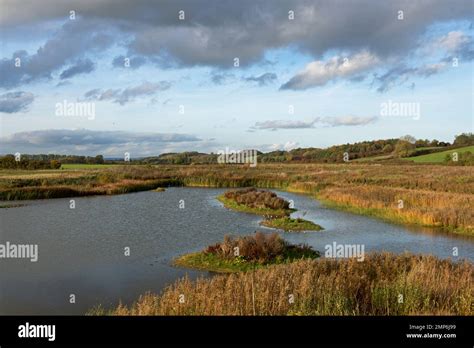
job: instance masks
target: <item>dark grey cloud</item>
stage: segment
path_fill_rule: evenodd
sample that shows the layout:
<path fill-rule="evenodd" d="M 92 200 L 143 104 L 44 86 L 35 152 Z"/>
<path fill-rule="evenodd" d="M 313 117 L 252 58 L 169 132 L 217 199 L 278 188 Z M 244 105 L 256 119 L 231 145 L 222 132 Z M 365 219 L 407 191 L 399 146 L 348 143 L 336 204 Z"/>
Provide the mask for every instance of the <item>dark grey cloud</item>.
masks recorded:
<path fill-rule="evenodd" d="M 34 96 L 32 93 L 21 91 L 12 92 L 0 95 L 0 112 L 7 113 L 15 113 L 19 112 L 26 111 L 29 106 L 34 100 Z"/>
<path fill-rule="evenodd" d="M 113 67 L 118 68 L 126 68 L 137 69 L 142 66 L 146 63 L 146 58 L 140 56 L 126 57 L 122 55 L 115 57 L 112 62 Z"/>
<path fill-rule="evenodd" d="M 62 153 L 96 154 L 101 153 L 106 154 L 123 156 L 124 152 L 130 152 L 132 156 L 145 153 L 158 153 L 166 147 L 181 144 L 188 147 L 192 144 L 203 142 L 203 140 L 193 135 L 187 134 L 165 133 L 136 133 L 124 131 L 101 131 L 82 129 L 73 130 L 63 129 L 48 129 L 15 133 L 5 137 L 0 138 L 0 144 L 4 153 L 12 153 L 16 152 L 27 153 L 43 153 L 47 152 Z"/>
<path fill-rule="evenodd" d="M 84 95 L 84 100 L 95 100 L 100 101 L 111 100 L 116 103 L 123 105 L 134 100 L 138 97 L 155 95 L 154 94 L 159 91 L 163 91 L 168 89 L 171 87 L 171 83 L 168 81 L 163 81 L 156 83 L 151 83 L 146 81 L 141 84 L 133 87 L 129 87 L 124 89 L 106 89 L 108 90 L 95 89 L 87 91 Z"/>
<path fill-rule="evenodd" d="M 135 54 L 166 63 L 172 61 L 181 66 L 205 65 L 232 68 L 234 57 L 239 57 L 242 67 L 262 60 L 267 49 L 291 46 L 318 59 L 327 51 L 333 49 L 355 52 L 365 49 L 380 57 L 401 56 L 417 46 L 420 35 L 433 23 L 459 19 L 469 19 L 472 15 L 472 0 L 458 0 L 454 1 L 434 0 L 415 1 L 409 0 L 378 1 L 368 0 L 351 1 L 343 0 L 289 0 L 285 1 L 251 0 L 172 0 L 160 1 L 140 0 L 136 1 L 116 0 L 79 0 L 66 2 L 57 0 L 46 0 L 40 1 L 24 0 L 19 7 L 13 0 L 2 1 L 1 25 L 9 27 L 42 21 L 66 18 L 70 9 L 75 9 L 80 19 L 89 18 L 99 19 L 114 25 L 131 38 L 126 45 L 130 55 Z M 184 10 L 186 19 L 181 22 L 178 18 L 178 10 Z M 295 20 L 288 20 L 288 10 L 295 11 Z M 398 20 L 397 15 L 400 10 L 404 11 L 404 20 Z"/>
<path fill-rule="evenodd" d="M 379 119 L 375 116 L 364 117 L 354 116 L 340 116 L 338 117 L 317 117 L 309 121 L 287 120 L 270 120 L 262 122 L 256 122 L 254 126 L 249 129 L 252 130 L 270 130 L 274 131 L 278 129 L 304 129 L 315 128 L 318 124 L 324 127 L 353 126 L 365 125 L 376 122 Z"/>
<path fill-rule="evenodd" d="M 267 85 L 274 82 L 277 78 L 277 75 L 274 73 L 265 73 L 259 76 L 252 76 L 244 78 L 245 81 L 250 82 L 257 82 L 259 86 L 262 86 Z"/>
<path fill-rule="evenodd" d="M 89 59 L 85 59 L 83 60 L 78 60 L 75 64 L 63 71 L 60 75 L 60 79 L 68 79 L 76 75 L 81 74 L 88 73 L 92 72 L 95 68 L 95 66 L 93 62 Z"/>

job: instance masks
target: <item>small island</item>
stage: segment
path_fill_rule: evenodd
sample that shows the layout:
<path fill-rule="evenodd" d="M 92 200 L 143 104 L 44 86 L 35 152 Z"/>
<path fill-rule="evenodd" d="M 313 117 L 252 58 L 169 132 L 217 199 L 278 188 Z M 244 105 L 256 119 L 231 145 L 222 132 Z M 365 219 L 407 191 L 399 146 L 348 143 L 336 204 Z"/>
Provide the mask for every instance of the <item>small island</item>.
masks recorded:
<path fill-rule="evenodd" d="M 242 212 L 257 214 L 265 216 L 265 220 L 261 222 L 263 226 L 280 229 L 288 232 L 309 231 L 319 231 L 324 229 L 322 227 L 310 221 L 299 218 L 293 219 L 289 215 L 297 209 L 290 208 L 290 203 L 269 190 L 258 190 L 254 188 L 244 188 L 246 189 L 232 190 L 228 191 L 217 198 L 226 208 Z"/>
<path fill-rule="evenodd" d="M 279 197 L 274 193 L 267 190 L 258 190 L 254 188 L 244 188 L 246 189 L 232 190 L 228 191 L 221 195 L 217 199 L 224 204 L 225 207 L 237 211 L 262 215 L 266 217 L 282 217 L 288 215 L 296 209 L 290 209 L 290 203 L 282 198 Z"/>
<path fill-rule="evenodd" d="M 287 216 L 284 217 L 271 219 L 267 219 L 261 222 L 261 225 L 268 227 L 273 228 L 281 229 L 289 232 L 304 231 L 319 231 L 324 229 L 321 226 L 310 221 L 299 218 L 294 219 Z"/>
<path fill-rule="evenodd" d="M 174 260 L 173 265 L 178 266 L 185 267 L 221 273 L 243 272 L 276 264 L 287 264 L 299 259 L 314 259 L 319 257 L 320 253 L 314 250 L 309 246 L 304 244 L 300 245 L 293 245 L 285 241 L 276 233 L 267 234 L 261 232 L 257 232 L 253 235 L 236 238 L 229 236 L 225 236 L 224 241 L 207 247 L 202 251 L 195 253 L 186 254 Z"/>

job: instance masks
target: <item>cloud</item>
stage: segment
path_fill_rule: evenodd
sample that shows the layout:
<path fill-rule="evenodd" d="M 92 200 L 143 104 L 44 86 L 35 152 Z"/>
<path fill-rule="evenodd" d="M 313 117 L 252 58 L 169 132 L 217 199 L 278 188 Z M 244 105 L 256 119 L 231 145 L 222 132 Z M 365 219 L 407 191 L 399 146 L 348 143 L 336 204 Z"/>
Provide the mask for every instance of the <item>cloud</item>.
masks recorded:
<path fill-rule="evenodd" d="M 125 0 L 72 1 L 45 0 L 41 1 L 23 0 L 20 8 L 13 0 L 3 0 L 0 26 L 7 28 L 64 19 L 72 8 L 78 13 L 77 23 L 85 19 L 92 19 L 117 27 L 122 32 L 118 39 L 123 42 L 130 55 L 137 55 L 165 64 L 183 66 L 212 66 L 226 68 L 232 67 L 234 57 L 239 57 L 242 67 L 265 59 L 265 53 L 269 50 L 291 46 L 318 59 L 329 50 L 356 52 L 366 49 L 377 57 L 402 56 L 417 46 L 419 37 L 434 23 L 465 19 L 469 20 L 472 15 L 472 0 L 443 1 L 439 0 L 412 1 L 408 0 L 386 1 L 360 0 L 356 1 L 335 0 L 327 1 L 290 0 L 286 1 L 226 0 L 129 1 Z M 178 15 L 179 10 L 185 10 L 185 20 L 180 22 Z M 399 10 L 404 10 L 404 21 L 398 21 L 397 15 Z M 294 10 L 295 20 L 288 20 L 288 10 Z"/>
<path fill-rule="evenodd" d="M 298 147 L 300 143 L 292 141 L 287 141 L 286 143 L 282 144 L 273 144 L 268 146 L 264 146 L 267 151 L 271 151 L 282 150 L 289 151 L 294 149 Z"/>
<path fill-rule="evenodd" d="M 230 73 L 220 73 L 212 72 L 211 75 L 211 80 L 214 84 L 218 85 L 222 85 L 227 83 L 230 81 L 235 79 L 235 75 Z"/>
<path fill-rule="evenodd" d="M 93 71 L 95 67 L 93 62 L 89 59 L 84 59 L 86 60 L 80 60 L 76 62 L 76 64 L 63 71 L 60 75 L 60 79 L 68 79 L 76 75 L 80 74 L 89 73 Z"/>
<path fill-rule="evenodd" d="M 373 116 L 366 117 L 348 116 L 343 116 L 341 117 L 326 117 L 322 119 L 321 120 L 322 123 L 333 127 L 344 126 L 354 126 L 365 125 L 373 123 L 377 121 L 379 117 Z"/>
<path fill-rule="evenodd" d="M 256 130 L 270 130 L 274 131 L 278 129 L 304 129 L 315 128 L 316 125 L 333 127 L 344 126 L 351 126 L 366 125 L 377 121 L 379 119 L 375 116 L 364 117 L 352 116 L 342 116 L 338 117 L 317 117 L 310 121 L 284 120 L 270 120 L 262 122 L 257 122 L 254 126 L 250 128 L 251 131 Z"/>
<path fill-rule="evenodd" d="M 383 93 L 396 86 L 402 85 L 414 77 L 419 77 L 426 78 L 438 73 L 445 69 L 447 65 L 445 62 L 440 62 L 441 63 L 428 64 L 417 67 L 406 67 L 402 65 L 396 67 L 389 70 L 380 76 L 375 73 L 373 84 L 378 85 L 377 90 L 378 92 Z"/>
<path fill-rule="evenodd" d="M 0 112 L 7 113 L 18 113 L 16 112 L 26 111 L 30 104 L 34 101 L 35 97 L 32 93 L 21 91 L 16 92 L 12 92 L 0 95 Z"/>
<path fill-rule="evenodd" d="M 152 95 L 159 91 L 163 91 L 168 89 L 171 87 L 171 83 L 167 81 L 162 81 L 158 83 L 151 83 L 146 81 L 141 84 L 133 87 L 129 87 L 124 89 L 106 89 L 108 90 L 95 89 L 87 91 L 84 95 L 84 99 L 89 100 L 95 100 L 99 101 L 110 100 L 121 105 L 123 105 L 136 99 L 137 97 L 148 96 Z"/>
<path fill-rule="evenodd" d="M 46 130 L 41 130 L 15 133 L 9 136 L 0 138 L 0 143 L 5 153 L 11 152 L 34 153 L 46 153 L 51 152 L 55 153 L 86 154 L 106 154 L 123 156 L 124 152 L 129 152 L 136 155 L 147 152 L 152 153 L 158 153 L 161 149 L 178 144 L 182 144 L 189 147 L 193 144 L 202 142 L 203 140 L 193 135 L 170 133 L 136 133 L 124 131 L 101 131 L 82 129 L 71 130 L 63 129 L 50 129 Z"/>
<path fill-rule="evenodd" d="M 449 52 L 457 52 L 460 48 L 469 43 L 470 43 L 471 39 L 470 37 L 461 31 L 452 31 L 438 38 L 433 44 L 435 48 L 440 48 L 445 50 Z"/>
<path fill-rule="evenodd" d="M 444 35 L 440 36 L 425 46 L 422 52 L 433 52 L 446 54 L 442 59 L 437 62 L 431 63 L 424 63 L 417 66 L 409 66 L 405 63 L 401 63 L 394 67 L 386 71 L 382 75 L 374 74 L 373 85 L 377 85 L 377 91 L 382 93 L 387 91 L 396 86 L 400 86 L 414 78 L 426 78 L 442 72 L 454 64 L 455 58 L 460 65 L 464 61 L 469 61 L 474 59 L 473 41 L 471 36 L 467 35 L 461 31 L 452 31 Z M 412 82 L 410 89 L 416 85 Z"/>
<path fill-rule="evenodd" d="M 379 62 L 379 58 L 367 51 L 363 51 L 348 58 L 346 58 L 339 56 L 335 56 L 327 61 L 315 61 L 307 65 L 304 70 L 293 77 L 279 88 L 283 90 L 286 89 L 298 90 L 305 89 L 317 86 L 322 86 L 326 84 L 330 81 L 339 78 L 358 78 L 358 75 L 374 68 Z"/>
<path fill-rule="evenodd" d="M 454 58 L 458 59 L 458 63 L 463 60 L 470 61 L 474 59 L 474 43 L 473 39 L 471 35 L 467 35 L 461 31 L 451 31 L 434 42 L 433 47 L 436 49 L 443 49 L 449 54 L 441 62 L 452 63 Z"/>
<path fill-rule="evenodd" d="M 38 81 L 39 80 L 52 78 L 52 74 L 73 61 L 77 61 L 87 53 L 92 54 L 102 51 L 111 46 L 112 42 L 112 36 L 108 34 L 104 24 L 91 19 L 85 20 L 70 21 L 63 25 L 58 32 L 43 45 L 33 54 L 29 54 L 24 49 L 13 53 L 11 58 L 3 58 L 0 62 L 0 87 L 10 89 L 20 85 Z M 19 58 L 20 66 L 15 65 Z"/>
<path fill-rule="evenodd" d="M 112 62 L 113 67 L 118 68 L 126 68 L 137 69 L 146 63 L 146 58 L 140 56 L 128 57 L 122 55 L 114 58 Z"/>
<path fill-rule="evenodd" d="M 252 76 L 244 78 L 245 81 L 250 82 L 257 82 L 259 86 L 263 86 L 269 84 L 273 82 L 277 79 L 277 75 L 274 73 L 265 73 L 259 76 Z"/>
<path fill-rule="evenodd" d="M 261 130 L 266 129 L 274 130 L 279 129 L 302 129 L 313 128 L 314 124 L 317 120 L 308 121 L 286 120 L 268 120 L 270 121 L 258 122 L 251 128 L 253 129 L 257 129 Z"/>

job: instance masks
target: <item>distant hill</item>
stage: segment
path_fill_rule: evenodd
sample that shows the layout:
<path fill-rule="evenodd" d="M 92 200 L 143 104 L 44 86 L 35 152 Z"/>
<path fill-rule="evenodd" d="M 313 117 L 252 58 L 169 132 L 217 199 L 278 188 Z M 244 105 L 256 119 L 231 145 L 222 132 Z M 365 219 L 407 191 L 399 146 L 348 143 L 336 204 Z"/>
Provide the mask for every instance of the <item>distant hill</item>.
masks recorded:
<path fill-rule="evenodd" d="M 158 156 L 147 157 L 140 159 L 140 162 L 146 164 L 175 164 L 179 165 L 200 164 L 208 164 L 217 163 L 217 155 L 213 154 L 209 154 L 196 152 L 192 152 L 172 153 L 165 153 Z"/>
<path fill-rule="evenodd" d="M 278 150 L 265 153 L 257 151 L 258 163 L 341 163 L 347 161 L 367 162 L 378 161 L 385 161 L 395 162 L 403 160 L 419 163 L 439 163 L 444 162 L 455 165 L 470 164 L 472 160 L 469 151 L 474 155 L 474 133 L 464 133 L 456 136 L 453 144 L 436 140 L 418 139 L 408 135 L 400 138 L 385 139 L 359 142 L 350 144 L 335 145 L 327 148 L 299 148 L 288 151 Z M 208 154 L 195 151 L 177 153 L 164 153 L 157 156 L 143 157 L 136 157 L 131 159 L 132 164 L 148 164 L 152 165 L 163 164 L 188 165 L 198 164 L 218 164 L 218 154 L 212 153 Z M 21 158 L 29 163 L 22 162 L 23 167 L 39 165 L 48 166 L 52 160 L 54 165 L 58 164 L 86 164 L 90 165 L 119 164 L 124 163 L 124 159 L 105 159 L 101 154 L 94 157 L 88 156 L 44 154 L 33 155 L 22 154 Z M 12 154 L 0 158 L 0 168 L 14 168 L 18 166 Z M 456 151 L 463 156 L 458 163 L 450 163 L 446 156 L 451 154 Z"/>

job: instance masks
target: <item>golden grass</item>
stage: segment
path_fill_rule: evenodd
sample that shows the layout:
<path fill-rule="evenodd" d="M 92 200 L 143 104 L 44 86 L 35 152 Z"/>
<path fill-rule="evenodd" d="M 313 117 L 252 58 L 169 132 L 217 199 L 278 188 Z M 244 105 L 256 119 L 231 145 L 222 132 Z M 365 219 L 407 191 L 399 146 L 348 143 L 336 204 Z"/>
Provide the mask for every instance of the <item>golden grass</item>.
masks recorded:
<path fill-rule="evenodd" d="M 346 187 L 332 187 L 321 191 L 317 198 L 330 201 L 333 205 L 357 212 L 370 214 L 399 222 L 429 226 L 438 226 L 463 232 L 467 234 L 474 234 L 474 195 L 469 194 L 438 192 L 431 192 L 424 190 L 411 190 L 400 188 L 365 186 L 350 186 Z"/>
<path fill-rule="evenodd" d="M 117 307 L 109 311 L 100 306 L 90 310 L 88 314 L 97 315 L 473 315 L 473 289 L 474 266 L 468 262 L 454 262 L 430 256 L 398 255 L 384 253 L 366 255 L 364 262 L 359 262 L 355 259 L 333 260 L 327 259 L 298 261 L 290 264 L 273 266 L 256 270 L 252 272 L 244 272 L 199 279 L 195 281 L 184 278 L 167 287 L 161 295 L 148 293 L 141 296 L 134 304 L 127 306 L 121 304 Z"/>

